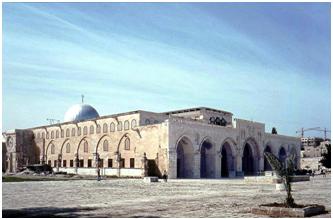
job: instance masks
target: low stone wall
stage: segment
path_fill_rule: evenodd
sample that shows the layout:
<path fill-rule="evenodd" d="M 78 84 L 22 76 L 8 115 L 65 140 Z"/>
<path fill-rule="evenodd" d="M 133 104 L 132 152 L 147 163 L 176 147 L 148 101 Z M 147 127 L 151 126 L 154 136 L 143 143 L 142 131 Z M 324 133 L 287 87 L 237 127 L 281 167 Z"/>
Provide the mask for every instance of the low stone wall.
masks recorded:
<path fill-rule="evenodd" d="M 247 183 L 252 183 L 267 184 L 271 184 L 282 183 L 281 179 L 279 177 L 275 176 L 250 176 L 248 177 L 244 177 L 244 182 Z M 310 180 L 310 177 L 306 175 L 300 175 L 298 176 L 292 176 L 291 178 L 291 182 L 295 182 L 308 181 Z"/>
<path fill-rule="evenodd" d="M 123 168 L 119 169 L 115 168 L 101 168 L 100 170 L 100 174 L 103 176 L 118 176 L 119 173 L 120 177 L 141 177 L 142 175 L 142 169 L 138 168 Z M 77 168 L 77 173 L 75 172 L 75 168 L 71 167 L 67 168 L 59 168 L 59 171 L 62 172 L 66 172 L 70 174 L 87 175 L 97 175 L 96 168 Z M 56 172 L 57 170 L 57 168 L 53 168 L 53 171 Z"/>
<path fill-rule="evenodd" d="M 268 184 L 272 184 L 277 183 L 279 179 L 275 176 L 250 176 L 248 177 L 244 177 L 244 182 L 247 183 L 251 183 Z"/>

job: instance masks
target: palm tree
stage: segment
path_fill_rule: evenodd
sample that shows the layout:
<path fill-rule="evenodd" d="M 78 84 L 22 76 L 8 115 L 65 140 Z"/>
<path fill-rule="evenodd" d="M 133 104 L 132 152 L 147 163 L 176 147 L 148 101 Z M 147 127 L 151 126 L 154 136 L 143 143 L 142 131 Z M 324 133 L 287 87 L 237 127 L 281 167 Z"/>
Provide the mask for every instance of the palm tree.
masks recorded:
<path fill-rule="evenodd" d="M 295 203 L 291 193 L 291 176 L 293 175 L 294 171 L 294 156 L 293 154 L 288 156 L 286 160 L 286 163 L 284 164 L 281 162 L 279 160 L 276 156 L 269 152 L 265 152 L 264 154 L 266 157 L 269 163 L 278 176 L 282 179 L 287 195 L 285 203 L 288 208 L 292 208 L 296 206 L 296 203 Z"/>

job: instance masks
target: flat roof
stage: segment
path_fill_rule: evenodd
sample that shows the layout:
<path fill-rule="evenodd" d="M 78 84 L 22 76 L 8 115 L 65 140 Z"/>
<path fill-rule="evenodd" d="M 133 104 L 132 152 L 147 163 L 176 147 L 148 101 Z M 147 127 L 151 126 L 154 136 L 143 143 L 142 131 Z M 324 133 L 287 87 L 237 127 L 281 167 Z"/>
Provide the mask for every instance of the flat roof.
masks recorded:
<path fill-rule="evenodd" d="M 99 120 L 99 119 L 112 118 L 127 115 L 136 114 L 142 112 L 158 114 L 162 114 L 167 115 L 181 113 L 187 112 L 204 110 L 233 115 L 232 113 L 225 111 L 215 109 L 206 107 L 197 107 L 195 108 L 191 108 L 179 110 L 163 112 L 157 113 L 158 112 L 153 112 L 142 110 L 138 110 L 121 113 L 113 114 L 109 115 L 101 116 L 97 118 L 84 120 L 80 121 L 72 121 L 59 123 L 46 125 L 29 128 L 24 129 L 24 130 L 28 130 L 39 129 L 50 127 L 54 127 L 62 125 L 71 124 L 75 124 L 83 122 Z"/>
<path fill-rule="evenodd" d="M 229 112 L 221 110 L 205 107 L 198 107 L 194 108 L 189 108 L 180 110 L 170 111 L 164 112 L 166 115 L 182 113 L 189 112 L 205 110 L 210 111 L 216 112 L 218 113 L 229 114 L 234 115 L 230 112 Z"/>

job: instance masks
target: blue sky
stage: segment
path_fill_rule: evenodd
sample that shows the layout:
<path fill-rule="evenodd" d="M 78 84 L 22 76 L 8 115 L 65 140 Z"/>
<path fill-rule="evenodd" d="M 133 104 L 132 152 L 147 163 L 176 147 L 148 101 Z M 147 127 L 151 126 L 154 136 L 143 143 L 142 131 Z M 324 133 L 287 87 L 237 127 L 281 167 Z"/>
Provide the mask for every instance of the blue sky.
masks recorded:
<path fill-rule="evenodd" d="M 295 131 L 301 127 L 325 127 L 330 129 L 330 79 L 330 3 L 3 3 L 3 120 L 2 129 L 25 128 L 47 124 L 46 118 L 54 118 L 62 120 L 67 109 L 72 105 L 81 102 L 81 94 L 85 94 L 85 102 L 94 106 L 101 115 L 106 115 L 140 109 L 159 112 L 198 106 L 205 106 L 233 112 L 235 117 L 257 121 L 266 123 L 266 131 L 270 132 L 274 125 L 280 134 L 295 135 Z M 321 135 L 318 131 L 307 135 Z"/>

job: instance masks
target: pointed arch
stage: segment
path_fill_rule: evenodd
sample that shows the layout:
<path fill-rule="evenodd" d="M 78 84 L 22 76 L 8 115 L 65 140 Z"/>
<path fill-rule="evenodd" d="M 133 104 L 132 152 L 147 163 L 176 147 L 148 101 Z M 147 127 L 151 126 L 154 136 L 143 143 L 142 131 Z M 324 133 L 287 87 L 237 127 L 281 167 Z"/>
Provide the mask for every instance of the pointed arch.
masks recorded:
<path fill-rule="evenodd" d="M 176 170 L 177 168 L 177 178 L 192 178 L 194 173 L 194 149 L 193 144 L 189 137 L 183 135 L 177 140 L 176 147 L 177 156 L 176 157 L 177 161 L 177 165 Z"/>
<path fill-rule="evenodd" d="M 200 177 L 203 178 L 214 178 L 215 176 L 215 166 L 217 153 L 216 152 L 216 146 L 211 137 L 207 136 L 205 136 L 201 142 L 199 146 L 200 156 Z"/>

